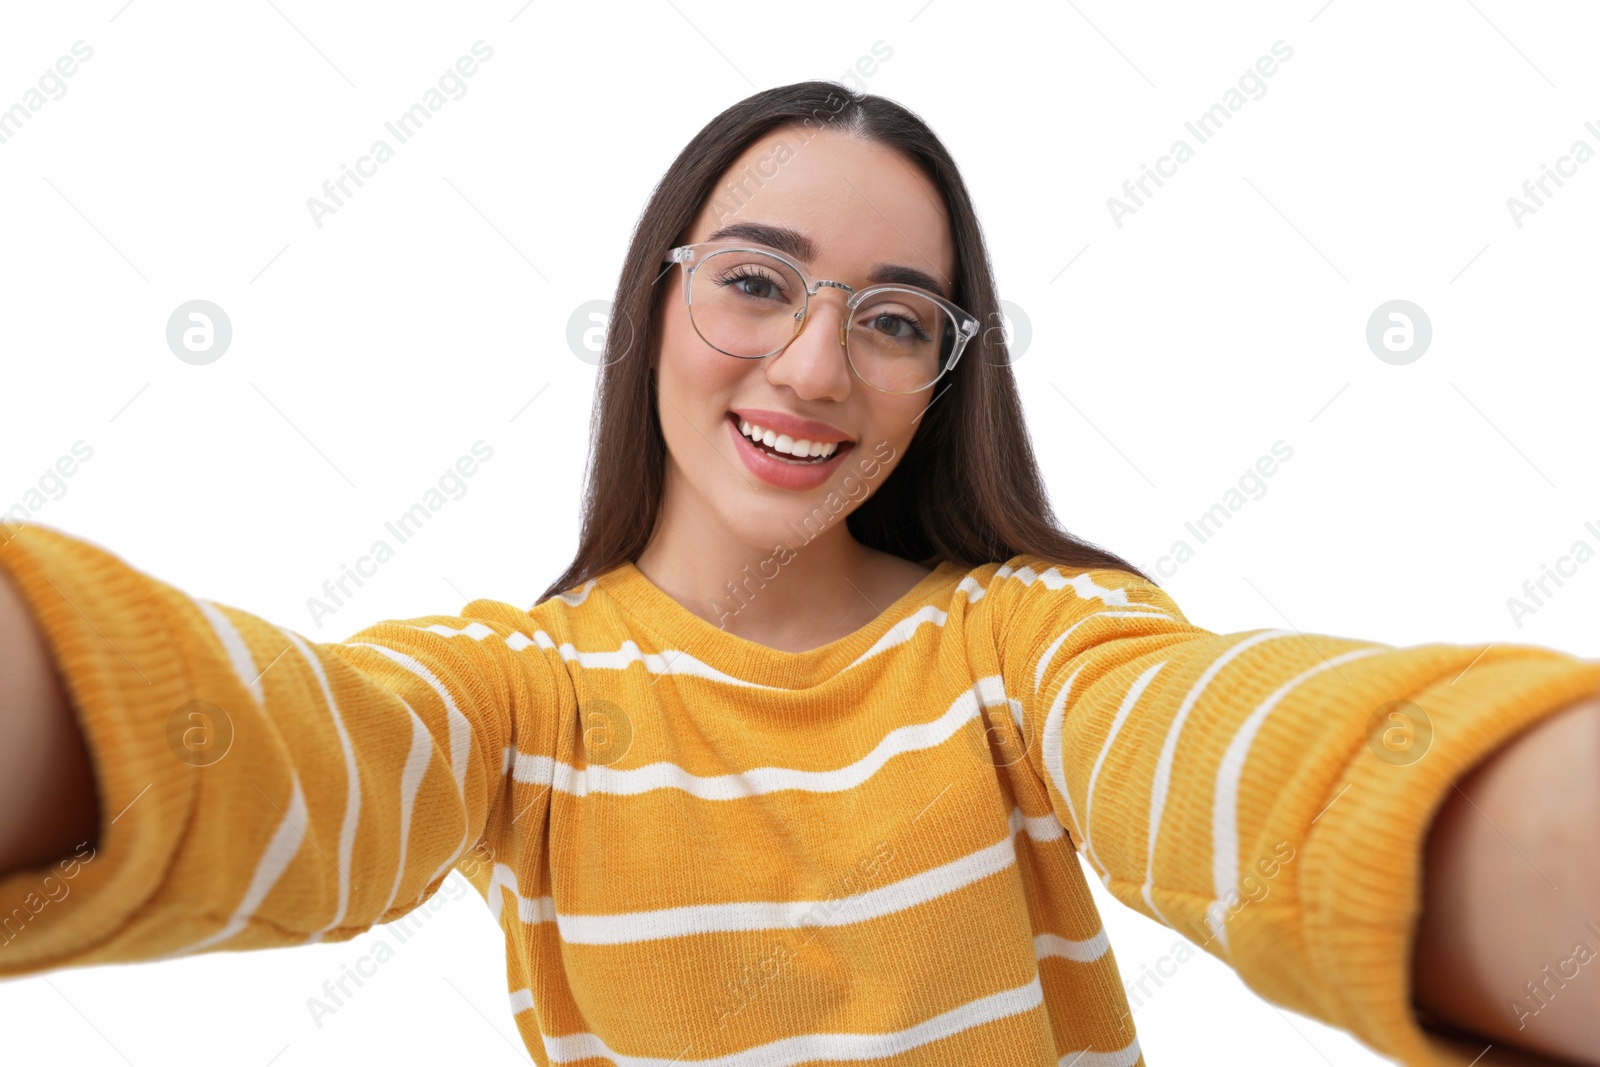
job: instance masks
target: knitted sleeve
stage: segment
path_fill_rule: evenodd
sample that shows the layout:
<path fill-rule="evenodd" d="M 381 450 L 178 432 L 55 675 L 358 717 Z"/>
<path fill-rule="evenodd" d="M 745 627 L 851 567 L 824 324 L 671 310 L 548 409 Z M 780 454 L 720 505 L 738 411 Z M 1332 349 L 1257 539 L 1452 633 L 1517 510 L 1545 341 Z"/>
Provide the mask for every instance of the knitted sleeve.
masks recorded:
<path fill-rule="evenodd" d="M 1363 640 L 1272 629 L 1217 634 L 1192 624 L 1162 589 L 1124 570 L 1066 570 L 1027 556 L 1014 558 L 995 575 L 1004 689 L 1021 703 L 1027 758 L 1079 853 L 1117 899 L 1223 959 L 1261 996 L 1349 1031 L 1375 1050 L 1405 1064 L 1466 1066 L 1484 1051 L 1425 1029 L 1411 1000 L 1411 951 L 1421 900 L 1423 847 L 1433 817 L 1460 778 L 1522 730 L 1600 689 L 1600 662 L 1536 646 L 1428 644 L 1400 648 Z"/>
<path fill-rule="evenodd" d="M 317 643 L 238 609 L 189 596 L 90 543 L 38 524 L 1 527 L 0 560 L 38 621 L 87 741 L 100 799 L 100 837 L 53 864 L 0 877 L 0 976 L 70 966 L 343 940 L 409 912 L 435 892 L 454 865 L 511 819 L 510 755 L 549 752 L 554 744 L 555 669 L 524 631 L 528 613 L 497 601 L 475 600 L 459 615 L 377 623 L 338 643 Z M 522 814 L 528 827 L 543 823 L 537 811 Z"/>

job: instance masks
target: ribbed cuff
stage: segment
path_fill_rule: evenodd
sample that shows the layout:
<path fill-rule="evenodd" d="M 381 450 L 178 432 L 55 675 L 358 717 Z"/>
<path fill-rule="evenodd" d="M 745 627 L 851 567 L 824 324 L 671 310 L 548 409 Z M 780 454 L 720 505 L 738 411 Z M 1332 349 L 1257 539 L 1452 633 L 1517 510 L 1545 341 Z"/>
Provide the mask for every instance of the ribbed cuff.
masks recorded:
<path fill-rule="evenodd" d="M 167 745 L 167 720 L 187 700 L 188 680 L 161 599 L 170 591 L 102 548 L 39 524 L 0 524 L 0 565 L 10 575 L 42 631 L 86 740 L 99 793 L 100 834 L 98 843 L 69 853 L 58 861 L 0 878 L 0 975 L 9 976 L 118 958 L 103 947 L 160 886 L 180 842 L 197 789 L 196 770 L 180 761 Z"/>
<path fill-rule="evenodd" d="M 1343 781 L 1362 803 L 1335 802 L 1321 815 L 1307 846 L 1302 890 L 1307 951 L 1315 969 L 1326 978 L 1323 987 L 1328 1019 L 1409 1067 L 1466 1067 L 1483 1054 L 1487 1039 L 1474 1047 L 1422 1028 L 1412 1003 L 1413 940 L 1422 905 L 1423 850 L 1435 816 L 1454 790 L 1452 785 L 1528 727 L 1600 691 L 1600 662 L 1534 646 L 1520 645 L 1493 649 L 1454 682 L 1439 682 L 1411 698 L 1433 719 L 1432 746 L 1414 763 L 1396 766 L 1362 747 L 1348 763 Z M 1476 1065 L 1540 1061 L 1502 1058 L 1498 1047 Z"/>

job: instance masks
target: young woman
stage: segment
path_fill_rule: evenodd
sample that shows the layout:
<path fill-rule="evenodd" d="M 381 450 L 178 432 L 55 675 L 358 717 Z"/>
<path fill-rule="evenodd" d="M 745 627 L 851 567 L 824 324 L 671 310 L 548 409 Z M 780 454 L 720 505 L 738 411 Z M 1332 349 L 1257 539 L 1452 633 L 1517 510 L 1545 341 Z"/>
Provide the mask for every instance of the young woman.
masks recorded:
<path fill-rule="evenodd" d="M 716 117 L 682 152 L 651 197 L 623 264 L 597 398 L 581 543 L 572 563 L 531 610 L 479 599 L 460 614 L 379 623 L 340 643 L 318 643 L 240 610 L 192 597 L 85 541 L 34 523 L 0 531 L 0 973 L 347 939 L 417 908 L 458 868 L 484 896 L 505 935 L 509 1004 L 536 1063 L 1142 1065 L 1131 1013 L 1179 963 L 1120 975 L 1079 860 L 1119 899 L 1228 963 L 1266 997 L 1339 1025 L 1404 1064 L 1513 1064 L 1507 1045 L 1598 1064 L 1597 982 L 1560 971 L 1595 899 L 1600 663 L 1530 646 L 1393 646 L 1274 630 L 1218 635 L 1192 625 L 1159 587 L 1124 560 L 1065 534 L 1052 516 L 1024 427 L 976 214 L 952 159 L 931 131 L 904 107 L 820 81 L 760 92 Z M 1504 833 L 1530 863 L 1505 862 Z M 1226 1035 L 1202 1039 L 1226 1058 Z"/>

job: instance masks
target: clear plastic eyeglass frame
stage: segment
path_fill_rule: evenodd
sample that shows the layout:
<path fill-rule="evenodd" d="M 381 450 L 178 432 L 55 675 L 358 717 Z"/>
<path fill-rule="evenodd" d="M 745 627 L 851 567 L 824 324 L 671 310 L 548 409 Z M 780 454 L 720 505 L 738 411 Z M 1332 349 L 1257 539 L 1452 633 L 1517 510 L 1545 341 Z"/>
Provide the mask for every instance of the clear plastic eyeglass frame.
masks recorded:
<path fill-rule="evenodd" d="M 814 278 L 806 268 L 787 255 L 772 248 L 756 244 L 733 242 L 702 242 L 669 249 L 663 264 L 684 264 L 684 298 L 692 319 L 691 290 L 694 271 L 713 253 L 731 251 L 750 251 L 773 257 L 789 265 L 803 281 L 806 302 L 799 315 L 800 327 L 784 346 L 760 356 L 742 356 L 716 348 L 733 359 L 763 359 L 782 352 L 799 336 L 809 321 L 809 301 L 824 285 L 842 289 L 847 295 L 847 314 L 842 316 L 839 339 L 848 356 L 847 333 L 853 326 L 853 313 L 868 297 L 887 292 L 903 292 L 922 297 L 938 305 L 950 318 L 953 331 L 951 350 L 939 372 L 926 384 L 914 390 L 897 391 L 884 389 L 869 381 L 850 363 L 852 373 L 865 384 L 884 393 L 907 395 L 924 391 L 933 385 L 956 365 L 966 345 L 978 331 L 979 319 L 937 293 L 917 287 L 894 284 L 875 285 L 859 291 L 840 281 Z"/>

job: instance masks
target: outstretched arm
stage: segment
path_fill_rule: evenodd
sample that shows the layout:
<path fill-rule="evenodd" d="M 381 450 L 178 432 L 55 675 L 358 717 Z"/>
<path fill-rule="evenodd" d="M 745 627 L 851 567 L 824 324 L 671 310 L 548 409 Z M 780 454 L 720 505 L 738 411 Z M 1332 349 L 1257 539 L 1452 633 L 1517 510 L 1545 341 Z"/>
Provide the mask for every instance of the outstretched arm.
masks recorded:
<path fill-rule="evenodd" d="M 0 542 L 0 648 L 0 751 L 0 837 L 0 977 L 62 967 L 342 940 L 406 914 L 439 888 L 453 866 L 471 860 L 469 879 L 487 897 L 494 871 L 541 863 L 542 838 L 511 826 L 518 814 L 536 826 L 549 791 L 511 776 L 512 754 L 549 755 L 562 717 L 575 707 L 563 671 L 529 631 L 530 614 L 509 604 L 475 600 L 459 614 L 375 623 L 343 641 L 314 641 L 239 609 L 192 596 L 87 541 L 44 526 L 21 525 Z M 485 849 L 494 866 L 472 859 Z"/>
<path fill-rule="evenodd" d="M 1459 781 L 1430 828 L 1424 867 L 1424 901 L 1416 944 L 1414 987 L 1417 1001 L 1442 1019 L 1484 1039 L 1571 1058 L 1577 1064 L 1600 1064 L 1600 813 L 1600 697 L 1591 697 L 1523 732 Z"/>
<path fill-rule="evenodd" d="M 1401 648 L 1366 640 L 1279 630 L 1215 633 L 1191 623 L 1161 588 L 1124 571 L 1077 572 L 1021 556 L 996 573 L 980 603 L 994 625 L 1006 695 L 1020 707 L 1027 760 L 1081 856 L 1116 898 L 1225 961 L 1261 996 L 1337 1026 L 1407 1067 L 1508 1067 L 1513 1064 L 1595 1063 L 1593 1046 L 1563 1044 L 1554 1024 L 1538 1037 L 1563 1058 L 1529 1060 L 1540 1045 L 1492 1036 L 1520 1022 L 1509 1006 L 1515 989 L 1552 975 L 1542 1012 L 1517 1035 L 1554 1018 L 1561 997 L 1578 1000 L 1573 958 L 1593 960 L 1600 929 L 1585 938 L 1580 904 L 1600 911 L 1594 885 L 1572 867 L 1579 846 L 1592 852 L 1595 834 L 1579 821 L 1597 748 L 1575 755 L 1572 736 L 1541 741 L 1560 718 L 1600 692 L 1600 662 L 1537 646 L 1429 644 Z M 1547 945 L 1560 919 L 1510 913 L 1550 907 L 1555 898 L 1568 910 L 1566 945 Z M 1507 866 L 1520 849 L 1562 889 Z M 1424 911 L 1432 930 L 1422 941 L 1429 978 L 1419 986 L 1416 955 Z M 1445 952 L 1468 952 L 1479 977 L 1471 980 Z M 1472 982 L 1478 999 L 1457 1000 L 1443 987 Z M 1563 819 L 1576 839 L 1564 845 L 1546 827 Z M 1450 809 L 1463 792 L 1487 813 Z M 1526 878 L 1545 886 L 1546 898 L 1532 896 Z M 1499 939 L 1520 946 L 1513 956 L 1498 951 Z M 1529 952 L 1543 957 L 1524 976 Z M 1537 752 L 1560 747 L 1563 762 Z M 1576 784 L 1561 784 L 1557 763 Z"/>

